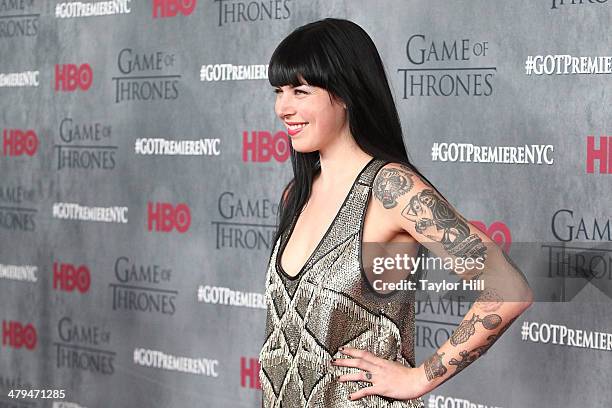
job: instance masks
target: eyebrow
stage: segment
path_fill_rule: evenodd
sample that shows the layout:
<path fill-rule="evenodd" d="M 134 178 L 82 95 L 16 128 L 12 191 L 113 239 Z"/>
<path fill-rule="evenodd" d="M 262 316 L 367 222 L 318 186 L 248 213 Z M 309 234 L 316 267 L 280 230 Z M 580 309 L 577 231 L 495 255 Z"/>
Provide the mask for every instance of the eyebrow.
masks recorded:
<path fill-rule="evenodd" d="M 277 89 L 282 88 L 284 86 L 289 86 L 291 88 L 297 88 L 303 86 L 305 86 L 311 88 L 314 86 L 307 84 L 300 84 L 296 86 L 294 86 L 290 84 L 285 84 L 287 85 L 279 86 L 272 86 L 272 88 Z"/>

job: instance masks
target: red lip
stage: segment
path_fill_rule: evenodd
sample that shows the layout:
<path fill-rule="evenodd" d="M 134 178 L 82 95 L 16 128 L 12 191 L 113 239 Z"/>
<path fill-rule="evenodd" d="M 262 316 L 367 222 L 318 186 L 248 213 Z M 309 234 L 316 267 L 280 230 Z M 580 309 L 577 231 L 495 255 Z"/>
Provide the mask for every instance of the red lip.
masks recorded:
<path fill-rule="evenodd" d="M 298 129 L 293 130 L 289 128 L 287 128 L 287 133 L 291 136 L 297 135 L 299 133 L 305 128 L 303 127 Z M 306 124 L 308 123 L 306 122 L 301 122 Z M 295 123 L 293 124 L 297 124 L 299 123 Z M 299 124 L 301 124 L 300 122 Z"/>

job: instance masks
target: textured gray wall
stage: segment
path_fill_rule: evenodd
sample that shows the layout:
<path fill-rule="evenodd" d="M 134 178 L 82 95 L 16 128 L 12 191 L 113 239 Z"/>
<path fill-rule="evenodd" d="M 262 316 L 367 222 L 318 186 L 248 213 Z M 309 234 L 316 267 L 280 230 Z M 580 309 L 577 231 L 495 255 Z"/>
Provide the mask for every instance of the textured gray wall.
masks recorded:
<path fill-rule="evenodd" d="M 77 6 L 59 1 L 0 1 L 0 126 L 3 143 L 0 152 L 0 316 L 4 338 L 0 350 L 0 407 L 188 407 L 256 407 L 260 404 L 257 358 L 263 339 L 265 310 L 260 303 L 279 193 L 292 174 L 286 156 L 287 140 L 273 110 L 274 96 L 264 74 L 260 79 L 201 81 L 201 67 L 214 64 L 265 65 L 278 42 L 299 25 L 328 16 L 352 19 L 373 37 L 385 64 L 405 132 L 410 158 L 469 220 L 478 221 L 508 247 L 574 244 L 603 248 L 611 235 L 593 235 L 594 224 L 610 226 L 612 146 L 606 170 L 603 159 L 593 159 L 594 171 L 589 171 L 588 136 L 594 136 L 595 148 L 612 143 L 610 73 L 526 74 L 527 56 L 610 57 L 611 1 L 526 0 L 504 1 L 478 0 L 310 1 L 184 0 L 176 13 L 172 1 L 133 0 L 113 3 L 114 14 L 71 17 Z M 609 307 L 611 251 L 603 249 L 602 275 L 556 302 L 538 301 L 514 324 L 483 359 L 424 398 L 430 407 L 609 407 L 612 402 L 610 351 L 522 339 L 520 326 L 529 323 L 560 325 L 589 332 L 612 333 Z M 484 163 L 434 160 L 431 149 L 435 142 L 498 146 L 549 145 L 550 164 Z M 426 306 L 418 316 L 417 357 L 419 363 L 443 343 L 469 306 L 453 298 L 449 312 Z M 205 150 L 195 155 L 139 154 L 137 145 L 140 138 L 204 141 Z M 69 207 L 60 203 L 75 203 L 85 207 L 120 207 L 117 221 L 101 222 L 63 217 Z M 6 397 L 10 389 L 65 389 L 65 398 L 37 399 L 30 403 Z M 152 351 L 188 358 L 195 368 L 164 369 Z M 534 259 L 514 257 L 532 280 L 542 272 Z M 443 44 L 468 47 L 465 55 L 443 59 Z M 210 286 L 218 293 L 246 294 L 239 306 L 227 298 L 208 297 Z M 244 143 L 255 136 L 264 144 L 258 160 Z M 73 132 L 96 128 L 100 131 L 84 141 L 68 135 Z M 69 64 L 80 67 L 79 86 L 73 91 Z M 266 135 L 271 135 L 274 155 L 266 161 Z M 147 99 L 146 90 L 159 87 L 163 98 Z M 67 74 L 56 90 L 56 67 Z M 421 48 L 430 59 L 419 63 Z M 148 228 L 152 210 L 159 216 Z M 429 54 L 433 43 L 439 58 Z M 466 93 L 457 78 L 470 86 Z M 132 98 L 137 87 L 142 100 Z"/>

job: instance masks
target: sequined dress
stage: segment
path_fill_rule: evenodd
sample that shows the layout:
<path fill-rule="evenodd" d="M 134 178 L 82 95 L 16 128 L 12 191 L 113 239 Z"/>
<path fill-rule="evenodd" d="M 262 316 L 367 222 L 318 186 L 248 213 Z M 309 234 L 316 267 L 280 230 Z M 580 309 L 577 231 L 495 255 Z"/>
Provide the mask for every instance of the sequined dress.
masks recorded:
<path fill-rule="evenodd" d="M 266 275 L 265 300 L 267 307 L 265 338 L 259 357 L 260 367 L 259 376 L 263 393 L 263 408 L 291 408 L 314 407 L 326 408 L 357 407 L 422 408 L 424 404 L 421 398 L 410 400 L 397 400 L 374 395 L 351 401 L 346 397 L 361 388 L 372 385 L 368 382 L 356 381 L 341 382 L 336 379 L 339 375 L 361 371 L 353 367 L 330 366 L 328 362 L 333 358 L 347 358 L 337 350 L 342 346 L 366 349 L 380 357 L 397 361 L 409 367 L 415 367 L 414 346 L 414 291 L 400 290 L 385 295 L 376 293 L 365 276 L 361 262 L 361 244 L 365 214 L 371 194 L 372 183 L 376 174 L 387 162 L 374 157 L 360 172 L 331 224 L 316 248 L 297 275 L 292 277 L 282 270 L 279 259 L 297 220 L 297 216 L 276 242 L 271 255 Z"/>

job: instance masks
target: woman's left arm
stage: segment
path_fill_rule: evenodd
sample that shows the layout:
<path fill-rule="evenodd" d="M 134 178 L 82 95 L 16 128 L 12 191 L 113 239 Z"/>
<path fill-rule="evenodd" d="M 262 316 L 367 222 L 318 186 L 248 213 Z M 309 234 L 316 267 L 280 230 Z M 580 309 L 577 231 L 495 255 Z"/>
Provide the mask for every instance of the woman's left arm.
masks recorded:
<path fill-rule="evenodd" d="M 459 274 L 465 280 L 480 279 L 485 287 L 450 338 L 441 347 L 416 368 L 405 367 L 398 362 L 382 359 L 365 350 L 345 348 L 342 352 L 352 358 L 336 360 L 334 364 L 362 368 L 363 373 L 340 376 L 339 381 L 363 380 L 372 382 L 372 386 L 363 388 L 348 397 L 353 400 L 372 394 L 382 395 L 397 399 L 412 399 L 429 392 L 462 370 L 485 353 L 514 320 L 533 303 L 533 294 L 523 274 L 497 244 L 463 217 L 427 183 L 407 167 L 396 162 L 384 166 L 377 175 L 373 184 L 373 195 L 401 230 L 405 230 L 435 255 L 456 265 L 463 265 Z M 370 373 L 369 379 L 364 379 L 364 373 Z"/>

